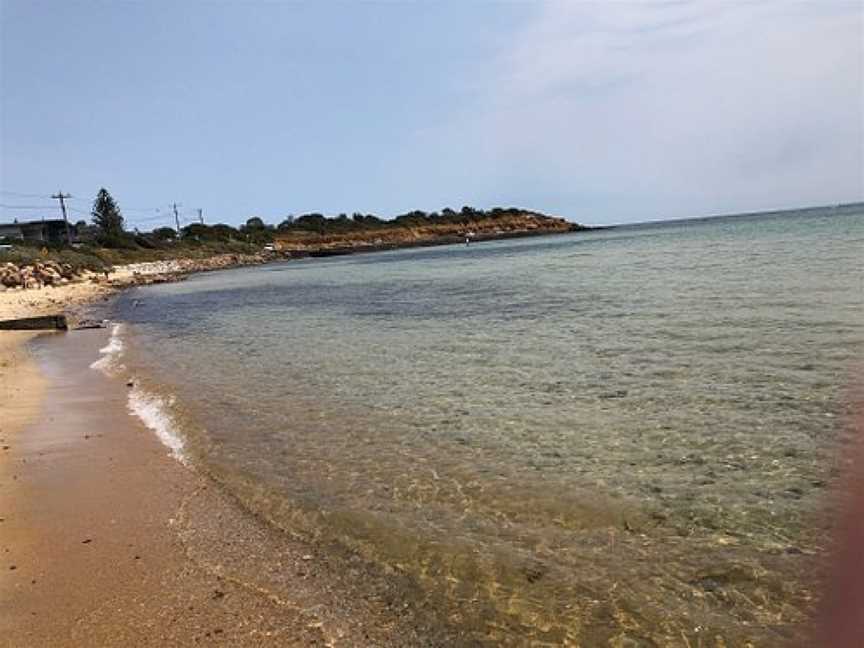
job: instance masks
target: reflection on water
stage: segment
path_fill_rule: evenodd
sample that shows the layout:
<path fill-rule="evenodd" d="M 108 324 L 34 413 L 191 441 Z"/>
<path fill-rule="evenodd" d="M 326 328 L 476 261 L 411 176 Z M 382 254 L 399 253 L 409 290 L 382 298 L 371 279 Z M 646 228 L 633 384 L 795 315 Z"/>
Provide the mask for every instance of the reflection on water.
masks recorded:
<path fill-rule="evenodd" d="M 826 495 L 837 472 L 848 410 L 844 389 L 864 346 L 864 214 L 828 212 L 726 219 L 478 245 L 309 261 L 198 276 L 182 284 L 148 287 L 120 299 L 118 316 L 127 321 L 133 366 L 159 388 L 175 393 L 200 462 L 252 507 L 291 532 L 341 544 L 417 579 L 437 606 L 481 641 L 580 642 L 584 645 L 676 645 L 778 644 L 812 609 L 815 584 L 804 577 L 824 548 Z"/>

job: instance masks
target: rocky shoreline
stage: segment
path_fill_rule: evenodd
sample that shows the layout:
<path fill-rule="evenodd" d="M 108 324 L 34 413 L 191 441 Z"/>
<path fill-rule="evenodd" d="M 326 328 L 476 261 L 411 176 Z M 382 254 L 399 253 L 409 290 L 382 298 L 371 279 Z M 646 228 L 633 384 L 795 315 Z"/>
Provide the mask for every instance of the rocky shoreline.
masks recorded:
<path fill-rule="evenodd" d="M 478 242 L 561 234 L 589 230 L 594 228 L 568 222 L 564 219 L 526 212 L 524 214 L 474 220 L 463 223 L 441 223 L 412 227 L 401 227 L 393 226 L 353 231 L 320 233 L 300 230 L 277 232 L 274 242 L 275 249 L 288 257 L 329 256 L 399 249 L 459 244 L 465 241 Z"/>
<path fill-rule="evenodd" d="M 224 254 L 201 259 L 181 259 L 117 265 L 107 272 L 98 273 L 87 270 L 76 270 L 69 265 L 50 260 L 27 263 L 0 263 L 0 321 L 45 315 L 68 315 L 74 325 L 78 307 L 104 299 L 119 290 L 142 285 L 180 281 L 194 273 L 225 269 L 250 265 L 257 265 L 285 258 L 270 252 L 255 254 Z"/>
<path fill-rule="evenodd" d="M 191 274 L 303 257 L 343 255 L 409 248 L 459 244 L 466 240 L 465 226 L 446 228 L 439 227 L 415 230 L 397 229 L 329 236 L 318 236 L 307 232 L 303 235 L 276 239 L 273 250 L 266 250 L 253 254 L 226 253 L 200 259 L 184 258 L 118 265 L 105 272 L 96 272 L 50 259 L 29 263 L 0 262 L 0 293 L 29 293 L 47 288 L 56 289 L 72 285 L 88 284 L 98 286 L 100 290 L 121 289 L 132 286 L 179 281 Z M 467 238 L 472 242 L 479 242 L 567 233 L 591 228 L 568 223 L 562 219 L 545 218 L 541 221 L 534 218 L 505 223 L 496 220 L 492 229 L 481 222 Z"/>
<path fill-rule="evenodd" d="M 263 264 L 274 259 L 274 255 L 265 253 L 251 255 L 227 254 L 201 259 L 179 259 L 139 263 L 124 265 L 103 273 L 99 273 L 84 269 L 75 269 L 72 265 L 50 260 L 42 262 L 19 264 L 10 262 L 0 265 L 0 292 L 11 290 L 38 290 L 43 288 L 64 286 L 74 283 L 88 282 L 118 288 L 178 280 L 193 273 L 223 269 L 242 266 Z"/>

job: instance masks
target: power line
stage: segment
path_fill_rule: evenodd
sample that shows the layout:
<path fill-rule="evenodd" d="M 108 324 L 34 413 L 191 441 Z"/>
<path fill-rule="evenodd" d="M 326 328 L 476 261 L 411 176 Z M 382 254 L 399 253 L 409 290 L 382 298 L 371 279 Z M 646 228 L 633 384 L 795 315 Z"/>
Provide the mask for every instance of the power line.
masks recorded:
<path fill-rule="evenodd" d="M 147 212 L 157 211 L 161 208 L 157 207 L 132 207 L 124 206 L 118 209 L 122 212 L 136 211 Z M 86 202 L 90 201 L 88 199 L 72 196 L 70 199 L 71 200 Z"/>
<path fill-rule="evenodd" d="M 19 197 L 51 199 L 53 196 L 44 194 L 17 192 L 4 190 L 0 190 L 0 194 Z M 120 211 L 134 211 L 149 212 L 158 211 L 160 207 L 123 207 Z M 71 201 L 90 202 L 90 199 L 81 197 L 71 194 L 66 194 L 66 200 Z M 17 207 L 10 205 L 0 205 L 0 206 Z M 70 205 L 66 206 L 70 209 L 74 208 Z M 53 208 L 53 205 L 48 206 Z"/>
<path fill-rule="evenodd" d="M 16 192 L 12 191 L 0 190 L 0 194 L 15 196 L 19 197 L 36 198 L 50 198 L 49 195 L 42 194 L 28 193 Z"/>

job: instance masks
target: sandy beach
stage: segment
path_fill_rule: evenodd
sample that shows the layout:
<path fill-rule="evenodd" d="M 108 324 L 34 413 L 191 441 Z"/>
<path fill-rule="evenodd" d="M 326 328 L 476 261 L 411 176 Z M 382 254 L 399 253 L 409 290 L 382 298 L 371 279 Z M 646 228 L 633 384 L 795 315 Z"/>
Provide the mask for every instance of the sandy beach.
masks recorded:
<path fill-rule="evenodd" d="M 412 610 L 383 579 L 369 576 L 365 566 L 331 562 L 330 554 L 280 533 L 242 509 L 205 476 L 171 458 L 154 434 L 127 411 L 128 385 L 90 368 L 109 332 L 97 329 L 43 334 L 0 332 L 0 529 L 0 645 L 13 647 L 44 646 L 190 645 L 201 642 L 235 646 L 382 645 L 452 645 L 461 641 L 420 610 Z M 10 291 L 0 294 L 0 318 L 71 309 L 109 294 L 108 287 L 88 283 L 35 291 Z"/>

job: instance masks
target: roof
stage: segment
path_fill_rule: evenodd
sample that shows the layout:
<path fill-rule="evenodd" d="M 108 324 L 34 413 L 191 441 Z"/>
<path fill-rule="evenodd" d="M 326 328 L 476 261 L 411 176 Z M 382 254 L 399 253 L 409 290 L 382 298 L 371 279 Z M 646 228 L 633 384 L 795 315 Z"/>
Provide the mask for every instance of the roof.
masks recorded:
<path fill-rule="evenodd" d="M 58 218 L 51 218 L 49 219 L 44 219 L 25 221 L 4 222 L 0 222 L 0 227 L 10 227 L 54 224 L 65 224 L 65 220 Z"/>

